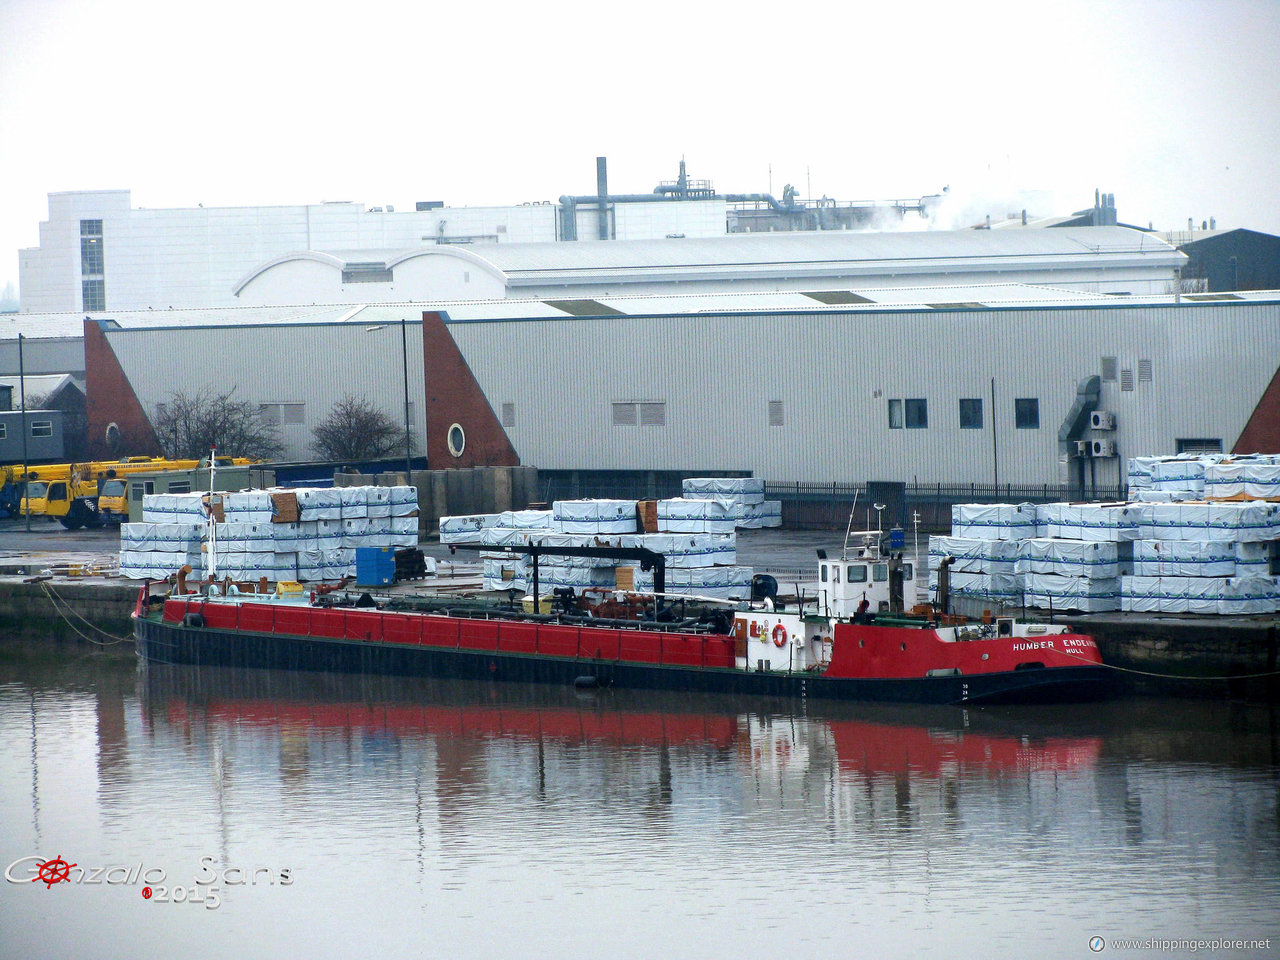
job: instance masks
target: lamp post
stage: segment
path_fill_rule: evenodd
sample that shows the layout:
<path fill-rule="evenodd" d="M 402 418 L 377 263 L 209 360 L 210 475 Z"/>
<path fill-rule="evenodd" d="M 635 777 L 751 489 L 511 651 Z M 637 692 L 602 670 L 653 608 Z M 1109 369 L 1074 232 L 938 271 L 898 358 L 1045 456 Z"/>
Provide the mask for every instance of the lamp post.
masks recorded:
<path fill-rule="evenodd" d="M 24 479 L 23 484 L 23 493 L 25 497 L 28 482 L 25 475 L 29 472 L 26 407 L 25 402 L 25 374 L 23 345 L 24 335 L 19 332 L 18 337 L 20 407 L 20 428 L 22 439 L 22 454 Z M 25 530 L 30 533 L 30 511 L 28 502 L 27 506 L 23 511 L 25 518 Z"/>
<path fill-rule="evenodd" d="M 402 362 L 404 397 L 405 454 L 406 458 L 406 484 L 412 485 L 411 447 L 410 428 L 410 407 L 407 350 L 407 320 L 402 317 L 400 322 L 402 345 Z"/>
<path fill-rule="evenodd" d="M 406 474 L 406 483 L 411 484 L 412 480 L 410 418 L 410 404 L 407 351 L 407 322 L 405 318 L 400 318 L 400 324 L 402 347 L 402 365 L 404 404 L 403 412 L 405 440 Z M 365 332 L 374 332 L 385 328 L 384 323 L 365 327 Z"/>

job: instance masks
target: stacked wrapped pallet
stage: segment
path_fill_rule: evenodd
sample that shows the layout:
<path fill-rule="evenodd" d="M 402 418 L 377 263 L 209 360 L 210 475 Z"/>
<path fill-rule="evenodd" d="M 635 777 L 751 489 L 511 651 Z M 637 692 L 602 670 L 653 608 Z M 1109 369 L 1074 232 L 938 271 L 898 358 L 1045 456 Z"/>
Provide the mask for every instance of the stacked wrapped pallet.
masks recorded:
<path fill-rule="evenodd" d="M 132 578 L 168 576 L 184 565 L 191 565 L 195 578 L 206 577 L 216 562 L 216 575 L 237 580 L 304 581 L 332 580 L 355 575 L 358 547 L 415 547 L 418 541 L 417 494 L 415 487 L 300 488 L 284 490 L 254 490 L 226 493 L 214 501 L 212 525 L 208 493 L 145 495 L 142 522 L 121 525 L 121 572 Z"/>
<path fill-rule="evenodd" d="M 1177 501 L 1113 504 L 957 505 L 953 511 L 953 538 L 930 538 L 931 589 L 937 589 L 936 573 L 944 557 L 952 556 L 952 594 L 1040 608 L 1094 612 L 1116 610 L 1171 613 L 1246 614 L 1280 612 L 1280 504 L 1260 501 Z M 1177 461 L 1178 479 L 1189 493 L 1200 482 L 1209 483 L 1216 474 L 1202 464 L 1188 469 L 1189 457 Z M 1154 478 L 1173 476 L 1173 467 L 1161 473 L 1159 461 L 1135 465 Z M 1026 516 L 1035 516 L 1034 526 L 1028 527 Z"/>
<path fill-rule="evenodd" d="M 757 478 L 685 478 L 682 483 L 682 498 L 690 500 L 713 500 L 725 502 L 727 514 L 733 519 L 737 528 L 757 528 L 780 527 L 782 519 L 781 502 L 765 500 L 764 480 Z"/>
<path fill-rule="evenodd" d="M 494 548 L 481 553 L 484 590 L 527 592 L 532 586 L 532 564 L 527 555 L 502 549 L 536 543 L 546 547 L 592 547 L 645 548 L 665 556 L 667 593 L 728 598 L 749 596 L 752 569 L 736 565 L 736 537 L 732 518 L 719 500 L 681 500 L 657 501 L 656 519 L 659 532 L 641 532 L 642 521 L 635 501 L 593 500 L 555 501 L 550 511 L 512 511 L 496 514 L 440 518 L 441 543 L 467 543 Z M 620 589 L 653 590 L 652 573 L 641 570 L 636 562 L 600 557 L 575 557 L 547 555 L 539 560 L 539 591 L 546 593 L 556 588 L 571 587 L 578 591 Z M 668 509 L 662 504 L 679 504 Z"/>

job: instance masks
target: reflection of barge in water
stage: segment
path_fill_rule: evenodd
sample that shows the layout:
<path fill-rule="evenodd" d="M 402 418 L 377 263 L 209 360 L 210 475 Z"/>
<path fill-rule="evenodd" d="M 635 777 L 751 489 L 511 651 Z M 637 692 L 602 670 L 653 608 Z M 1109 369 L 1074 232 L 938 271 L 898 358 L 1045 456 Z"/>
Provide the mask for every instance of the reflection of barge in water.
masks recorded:
<path fill-rule="evenodd" d="M 583 693 L 542 685 L 349 676 L 314 677 L 285 671 L 148 666 L 143 709 L 150 721 L 185 727 L 206 722 L 278 729 L 282 733 L 341 733 L 343 737 L 389 735 L 451 741 L 464 739 L 613 747 L 707 747 L 745 760 L 754 768 L 784 768 L 817 753 L 831 758 L 839 771 L 866 776 L 944 777 L 962 773 L 983 776 L 1092 767 L 1101 752 L 1100 736 L 1031 733 L 1019 719 L 962 714 L 944 707 L 856 704 L 799 718 L 786 712 L 790 702 L 713 696 L 615 690 Z"/>
<path fill-rule="evenodd" d="M 882 553 L 880 532 L 866 532 L 852 555 L 820 560 L 818 598 L 786 606 L 769 594 L 733 609 L 666 605 L 661 583 L 661 554 L 634 550 L 655 566 L 655 593 L 590 604 L 568 591 L 548 615 L 492 606 L 464 610 L 456 599 L 417 602 L 342 593 L 289 595 L 212 588 L 206 593 L 188 592 L 182 579 L 170 596 L 152 598 L 144 584 L 134 619 L 139 656 L 150 662 L 337 672 L 494 679 L 831 700 L 955 703 L 1089 699 L 1109 693 L 1109 677 L 1092 638 L 1064 627 L 1003 617 L 989 624 L 959 624 L 939 616 L 904 617 L 901 603 L 914 581 L 912 566 L 899 555 Z M 564 551 L 530 546 L 533 556 Z M 590 555 L 616 556 L 620 551 L 601 549 Z"/>

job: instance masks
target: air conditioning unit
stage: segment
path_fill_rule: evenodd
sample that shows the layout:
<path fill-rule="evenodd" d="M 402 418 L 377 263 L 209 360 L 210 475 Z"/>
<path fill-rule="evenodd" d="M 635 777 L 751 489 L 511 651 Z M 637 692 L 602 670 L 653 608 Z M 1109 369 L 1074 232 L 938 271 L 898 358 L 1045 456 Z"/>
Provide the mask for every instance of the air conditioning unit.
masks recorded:
<path fill-rule="evenodd" d="M 1091 412 L 1090 427 L 1095 430 L 1114 430 L 1116 427 L 1116 418 L 1113 412 L 1101 410 Z"/>
<path fill-rule="evenodd" d="M 1090 447 L 1090 456 L 1097 458 L 1116 457 L 1116 446 L 1114 440 L 1106 439 L 1104 440 L 1095 440 L 1089 441 Z"/>
<path fill-rule="evenodd" d="M 1077 457 L 1087 457 L 1091 455 L 1091 442 L 1086 440 L 1074 441 L 1074 455 Z"/>

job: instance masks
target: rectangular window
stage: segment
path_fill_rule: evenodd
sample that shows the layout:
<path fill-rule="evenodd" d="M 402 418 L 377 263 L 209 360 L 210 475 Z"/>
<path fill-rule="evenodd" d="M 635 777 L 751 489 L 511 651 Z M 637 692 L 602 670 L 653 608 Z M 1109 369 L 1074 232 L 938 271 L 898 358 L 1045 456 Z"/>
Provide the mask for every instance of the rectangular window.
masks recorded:
<path fill-rule="evenodd" d="M 1101 379 L 1105 382 L 1115 382 L 1117 379 L 1118 365 L 1118 359 L 1113 356 L 1101 358 Z"/>
<path fill-rule="evenodd" d="M 3 440 L 7 438 L 7 424 L 0 422 L 0 440 Z"/>
<path fill-rule="evenodd" d="M 639 405 L 639 422 L 641 426 L 665 426 L 665 402 L 643 402 Z"/>
<path fill-rule="evenodd" d="M 103 271 L 102 237 L 81 237 L 81 264 L 83 276 L 101 276 Z"/>
<path fill-rule="evenodd" d="M 342 272 L 342 284 L 355 283 L 389 282 L 393 280 L 392 272 L 384 263 L 376 262 L 353 262 L 346 265 Z"/>
<path fill-rule="evenodd" d="M 612 402 L 612 425 L 617 426 L 666 426 L 665 401 L 627 401 L 627 402 Z"/>
<path fill-rule="evenodd" d="M 1187 438 L 1176 440 L 1176 447 L 1177 453 L 1199 454 L 1204 453 L 1222 453 L 1222 438 Z"/>
<path fill-rule="evenodd" d="M 33 438 L 47 438 L 52 437 L 52 421 L 44 420 L 39 421 L 32 421 L 30 427 L 30 436 Z"/>
<path fill-rule="evenodd" d="M 95 220 L 80 220 L 80 235 L 83 237 L 95 236 L 100 238 L 103 234 L 103 223 L 101 219 Z"/>
<path fill-rule="evenodd" d="M 505 428 L 515 427 L 515 402 L 503 402 L 501 408 L 501 425 Z"/>
<path fill-rule="evenodd" d="M 901 399 L 888 399 L 888 416 L 890 429 L 899 429 L 903 428 L 903 403 Z"/>
<path fill-rule="evenodd" d="M 905 418 L 905 426 L 909 429 L 923 429 L 928 428 L 927 399 L 906 399 L 904 404 Z"/>
<path fill-rule="evenodd" d="M 768 425 L 771 427 L 779 427 L 784 425 L 784 420 L 783 405 L 782 401 L 768 401 Z"/>
<path fill-rule="evenodd" d="M 131 481 L 129 497 L 131 501 L 138 502 L 142 501 L 144 495 L 150 495 L 155 493 L 155 481 L 151 480 L 144 481 Z"/>
<path fill-rule="evenodd" d="M 265 422 L 275 426 L 286 425 L 299 425 L 304 423 L 305 417 L 305 404 L 299 403 L 264 403 L 259 405 L 260 414 Z"/>
<path fill-rule="evenodd" d="M 1039 429 L 1040 425 L 1038 398 L 1016 398 L 1015 403 L 1015 426 L 1019 429 Z"/>
<path fill-rule="evenodd" d="M 983 402 L 981 398 L 961 398 L 959 402 L 959 424 L 961 429 L 983 429 Z"/>
<path fill-rule="evenodd" d="M 863 583 L 867 582 L 867 567 L 864 565 L 851 565 L 847 567 L 847 583 Z"/>
<path fill-rule="evenodd" d="M 168 493 L 189 493 L 191 490 L 191 482 L 188 480 L 183 480 L 170 482 L 168 489 Z"/>
<path fill-rule="evenodd" d="M 103 279 L 87 279 L 82 281 L 82 309 L 91 312 L 105 310 L 105 291 Z"/>

